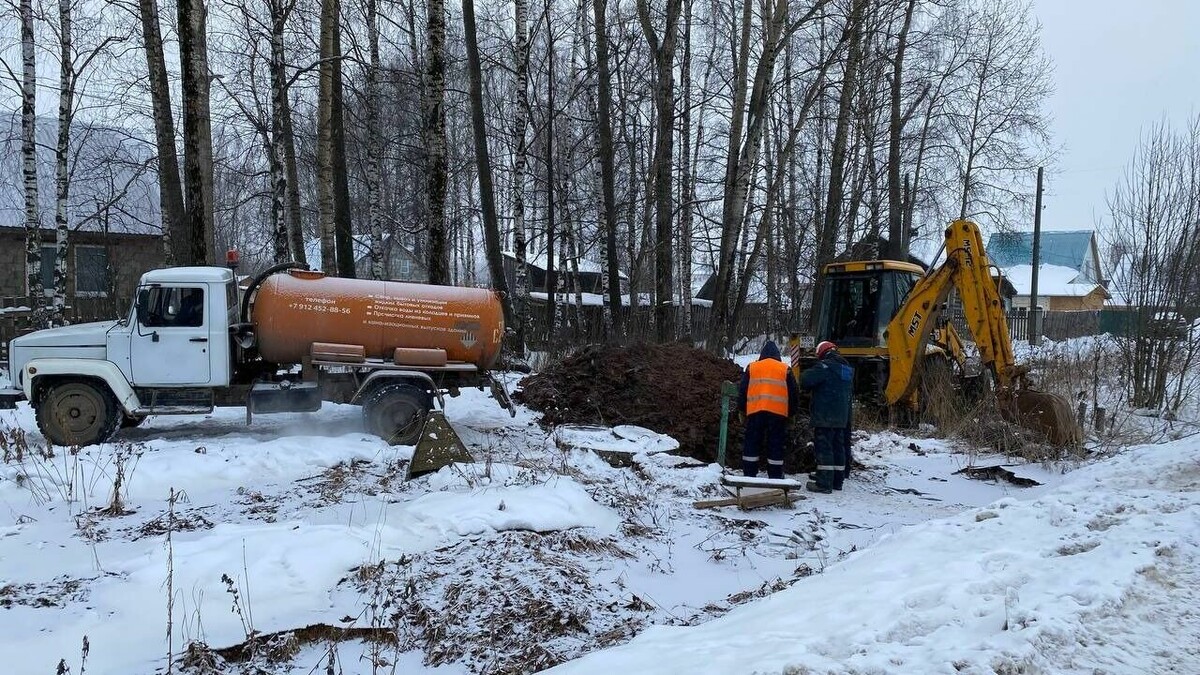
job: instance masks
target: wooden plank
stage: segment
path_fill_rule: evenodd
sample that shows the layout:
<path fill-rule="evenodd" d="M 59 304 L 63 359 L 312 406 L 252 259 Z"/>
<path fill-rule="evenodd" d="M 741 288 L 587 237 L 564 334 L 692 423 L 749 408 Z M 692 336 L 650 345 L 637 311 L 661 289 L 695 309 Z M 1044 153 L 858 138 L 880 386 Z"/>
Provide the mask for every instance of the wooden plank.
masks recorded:
<path fill-rule="evenodd" d="M 722 475 L 721 482 L 726 485 L 741 487 L 750 487 L 784 489 L 800 489 L 804 485 L 801 481 L 793 479 L 775 479 L 756 477 L 750 477 L 730 475 Z"/>
<path fill-rule="evenodd" d="M 790 505 L 792 500 L 790 499 L 788 494 L 782 491 L 775 491 L 773 492 L 740 497 L 738 504 L 740 509 L 745 510 L 778 504 L 783 505 Z"/>
<path fill-rule="evenodd" d="M 694 508 L 699 509 L 703 509 L 737 505 L 739 501 L 735 496 L 727 498 L 708 500 L 701 500 L 693 503 Z"/>
<path fill-rule="evenodd" d="M 806 499 L 804 495 L 794 494 L 778 489 L 755 491 L 751 493 L 746 492 L 754 488 L 743 488 L 740 495 L 723 498 L 697 501 L 693 503 L 694 508 L 699 509 L 717 508 L 727 506 L 737 506 L 743 510 L 748 510 L 773 505 L 791 506 L 793 502 Z"/>

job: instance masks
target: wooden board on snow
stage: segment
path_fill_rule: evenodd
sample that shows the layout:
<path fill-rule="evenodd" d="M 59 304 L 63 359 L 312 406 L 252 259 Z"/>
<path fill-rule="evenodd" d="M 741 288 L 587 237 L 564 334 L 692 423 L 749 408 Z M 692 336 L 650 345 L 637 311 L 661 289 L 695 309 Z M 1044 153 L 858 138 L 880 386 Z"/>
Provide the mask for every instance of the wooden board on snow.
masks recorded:
<path fill-rule="evenodd" d="M 751 478 L 742 476 L 724 475 L 720 479 L 723 487 L 731 493 L 731 497 L 716 499 L 695 501 L 693 506 L 698 509 L 715 508 L 725 506 L 738 506 L 742 511 L 772 505 L 790 506 L 794 501 L 806 499 L 804 495 L 792 493 L 801 489 L 802 485 L 800 481 L 789 479 Z"/>

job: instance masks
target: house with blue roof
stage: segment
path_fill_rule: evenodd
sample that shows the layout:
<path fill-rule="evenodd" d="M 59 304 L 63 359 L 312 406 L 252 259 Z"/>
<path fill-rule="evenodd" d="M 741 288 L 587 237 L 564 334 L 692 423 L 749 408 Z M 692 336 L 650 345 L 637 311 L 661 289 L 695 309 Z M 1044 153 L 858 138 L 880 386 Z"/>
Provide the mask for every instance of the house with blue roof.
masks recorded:
<path fill-rule="evenodd" d="M 1048 311 L 1081 311 L 1102 309 L 1111 295 L 1108 289 L 1110 278 L 1105 269 L 1094 230 L 1077 231 L 1042 231 L 1040 243 L 1038 281 L 1038 305 Z M 985 250 L 991 263 L 997 266 L 1016 290 L 1013 308 L 1029 308 L 1032 287 L 1033 232 L 1000 232 L 990 236 Z"/>

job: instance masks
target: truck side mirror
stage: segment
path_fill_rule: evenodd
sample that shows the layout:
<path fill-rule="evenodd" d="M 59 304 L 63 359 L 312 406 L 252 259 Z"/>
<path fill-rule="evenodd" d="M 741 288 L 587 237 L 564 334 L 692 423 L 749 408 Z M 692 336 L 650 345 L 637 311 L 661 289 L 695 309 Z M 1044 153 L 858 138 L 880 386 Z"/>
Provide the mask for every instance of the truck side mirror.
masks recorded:
<path fill-rule="evenodd" d="M 149 289 L 143 289 L 138 292 L 135 308 L 136 317 L 138 324 L 144 326 L 148 324 L 151 317 L 149 307 L 150 293 Z"/>

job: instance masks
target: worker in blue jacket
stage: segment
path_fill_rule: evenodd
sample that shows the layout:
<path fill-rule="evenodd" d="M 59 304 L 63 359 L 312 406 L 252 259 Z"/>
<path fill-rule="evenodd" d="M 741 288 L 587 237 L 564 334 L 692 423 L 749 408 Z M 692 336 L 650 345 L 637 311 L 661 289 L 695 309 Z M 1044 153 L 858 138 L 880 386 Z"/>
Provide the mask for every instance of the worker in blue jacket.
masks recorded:
<path fill-rule="evenodd" d="M 808 482 L 807 487 L 810 491 L 828 494 L 835 490 L 841 490 L 845 475 L 846 463 L 845 432 L 850 423 L 850 413 L 854 370 L 838 352 L 836 344 L 825 340 L 815 348 L 818 362 L 803 372 L 800 384 L 801 388 L 812 391 L 810 418 L 814 436 L 814 449 L 817 465 L 816 480 Z"/>

